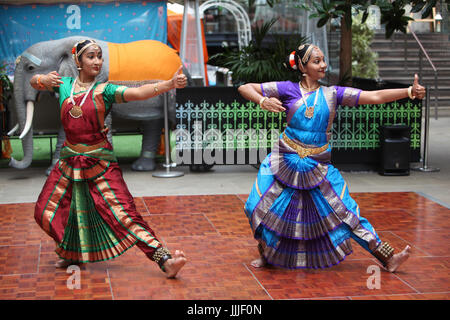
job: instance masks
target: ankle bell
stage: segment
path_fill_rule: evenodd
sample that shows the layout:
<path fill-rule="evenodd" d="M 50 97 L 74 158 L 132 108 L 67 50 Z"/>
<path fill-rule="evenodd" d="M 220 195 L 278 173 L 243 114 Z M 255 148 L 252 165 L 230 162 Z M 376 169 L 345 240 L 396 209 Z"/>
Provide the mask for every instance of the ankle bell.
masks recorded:
<path fill-rule="evenodd" d="M 388 242 L 383 242 L 371 253 L 384 265 L 382 266 L 386 266 L 389 260 L 394 254 L 394 248 L 392 248 Z"/>
<path fill-rule="evenodd" d="M 159 266 L 163 272 L 167 272 L 166 271 L 164 267 L 164 263 L 168 260 L 172 258 L 171 254 L 170 253 L 166 248 L 160 247 L 155 252 L 152 257 L 153 261 L 155 261 Z"/>

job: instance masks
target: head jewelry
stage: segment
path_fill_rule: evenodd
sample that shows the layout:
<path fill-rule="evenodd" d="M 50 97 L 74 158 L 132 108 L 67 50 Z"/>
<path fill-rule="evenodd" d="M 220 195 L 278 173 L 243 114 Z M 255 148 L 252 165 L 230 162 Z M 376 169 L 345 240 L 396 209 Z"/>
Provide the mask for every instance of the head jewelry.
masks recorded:
<path fill-rule="evenodd" d="M 298 54 L 300 57 L 303 65 L 307 65 L 306 64 L 309 60 L 311 56 L 313 49 L 318 48 L 318 47 L 312 44 L 303 44 L 305 45 L 301 45 L 298 49 Z M 303 50 L 303 54 L 302 52 Z"/>
<path fill-rule="evenodd" d="M 79 58 L 84 51 L 89 47 L 92 46 L 96 46 L 99 48 L 100 48 L 96 41 L 92 39 L 85 39 L 87 40 L 82 40 L 78 42 L 73 46 L 72 50 L 72 54 L 75 61 L 78 67 L 80 66 Z M 84 45 L 79 49 L 77 49 L 80 44 Z"/>

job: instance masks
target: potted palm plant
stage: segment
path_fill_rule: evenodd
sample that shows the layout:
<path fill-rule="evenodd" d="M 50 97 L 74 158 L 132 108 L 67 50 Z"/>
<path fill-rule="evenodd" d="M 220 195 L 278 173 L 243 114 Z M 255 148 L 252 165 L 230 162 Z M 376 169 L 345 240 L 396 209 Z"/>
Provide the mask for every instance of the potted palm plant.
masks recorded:
<path fill-rule="evenodd" d="M 252 82 L 260 82 L 290 80 L 298 81 L 298 75 L 287 70 L 283 65 L 287 56 L 295 48 L 306 41 L 306 38 L 301 36 L 294 38 L 288 38 L 277 35 L 276 37 L 268 32 L 278 19 L 273 19 L 258 26 L 254 27 L 252 32 L 253 38 L 251 42 L 240 50 L 233 50 L 225 47 L 224 52 L 213 55 L 210 59 L 209 64 L 215 65 L 227 68 L 232 72 L 233 81 L 233 85 L 237 86 L 243 83 Z"/>

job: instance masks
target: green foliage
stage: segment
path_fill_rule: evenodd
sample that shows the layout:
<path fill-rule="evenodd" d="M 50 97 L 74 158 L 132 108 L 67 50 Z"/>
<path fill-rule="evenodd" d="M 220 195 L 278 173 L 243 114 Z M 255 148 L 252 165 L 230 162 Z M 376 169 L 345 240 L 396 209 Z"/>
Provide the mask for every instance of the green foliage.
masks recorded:
<path fill-rule="evenodd" d="M 287 40 L 286 38 L 268 34 L 269 30 L 278 19 L 272 19 L 272 20 L 254 28 L 252 35 L 252 40 L 248 46 L 244 47 L 240 50 L 233 50 L 226 47 L 224 52 L 214 55 L 210 58 L 209 63 L 214 65 L 228 68 L 232 71 L 233 85 L 239 85 L 244 83 L 253 82 L 262 83 L 260 82 L 289 80 L 298 81 L 298 73 L 290 71 L 283 65 L 287 56 L 297 47 L 305 42 L 306 38 L 302 37 Z M 272 37 L 273 41 L 271 45 L 264 45 L 263 41 L 268 37 Z"/>
<path fill-rule="evenodd" d="M 362 13 L 353 18 L 352 31 L 352 75 L 356 77 L 374 79 L 378 78 L 378 69 L 377 62 L 378 55 L 372 51 L 370 46 L 374 36 L 374 32 L 364 23 L 362 23 Z"/>
<path fill-rule="evenodd" d="M 314 0 L 313 5 L 315 9 L 315 13 L 311 14 L 309 18 L 318 18 L 317 28 L 323 27 L 330 19 L 337 18 L 344 16 L 347 5 L 346 1 L 336 1 L 322 0 L 320 2 Z"/>
<path fill-rule="evenodd" d="M 408 4 L 412 5 L 412 12 L 422 12 L 422 18 L 429 16 L 433 7 L 437 5 L 438 0 L 372 0 L 368 1 L 362 0 L 321 0 L 312 2 L 312 8 L 310 5 L 308 10 L 313 12 L 310 17 L 318 18 L 317 27 L 323 27 L 330 19 L 337 18 L 341 18 L 350 12 L 351 8 L 362 14 L 362 22 L 365 22 L 368 16 L 368 7 L 371 5 L 376 5 L 380 8 L 381 16 L 381 23 L 385 24 L 386 34 L 386 38 L 390 38 L 395 31 L 401 31 L 406 33 L 406 28 L 409 22 L 414 19 L 404 15 L 405 13 L 404 7 Z M 305 4 L 305 0 L 294 0 L 304 7 L 309 7 Z M 351 19 L 346 19 L 348 24 L 352 23 Z M 450 0 L 443 0 L 442 3 L 448 3 Z"/>
<path fill-rule="evenodd" d="M 6 65 L 4 64 L 0 64 L 0 86 L 2 87 L 2 91 L 0 93 L 0 99 L 2 103 L 6 103 L 11 94 L 13 90 L 13 85 L 10 80 L 6 72 Z"/>
<path fill-rule="evenodd" d="M 404 8 L 408 1 L 397 0 L 391 3 L 386 0 L 382 0 L 384 1 L 379 1 L 379 6 L 381 14 L 381 24 L 385 24 L 386 33 L 385 34 L 386 38 L 390 38 L 395 31 L 401 31 L 405 34 L 407 32 L 406 28 L 407 28 L 409 21 L 415 20 L 403 14 L 406 12 Z"/>

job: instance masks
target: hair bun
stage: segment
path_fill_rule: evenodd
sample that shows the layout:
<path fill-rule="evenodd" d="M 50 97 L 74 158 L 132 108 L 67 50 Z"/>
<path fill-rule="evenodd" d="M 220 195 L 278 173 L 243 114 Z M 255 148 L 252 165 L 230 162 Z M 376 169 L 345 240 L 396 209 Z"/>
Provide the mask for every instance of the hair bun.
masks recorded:
<path fill-rule="evenodd" d="M 298 70 L 298 68 L 297 63 L 298 59 L 296 59 L 296 51 L 293 51 L 287 56 L 286 61 L 284 64 L 289 70 Z"/>

